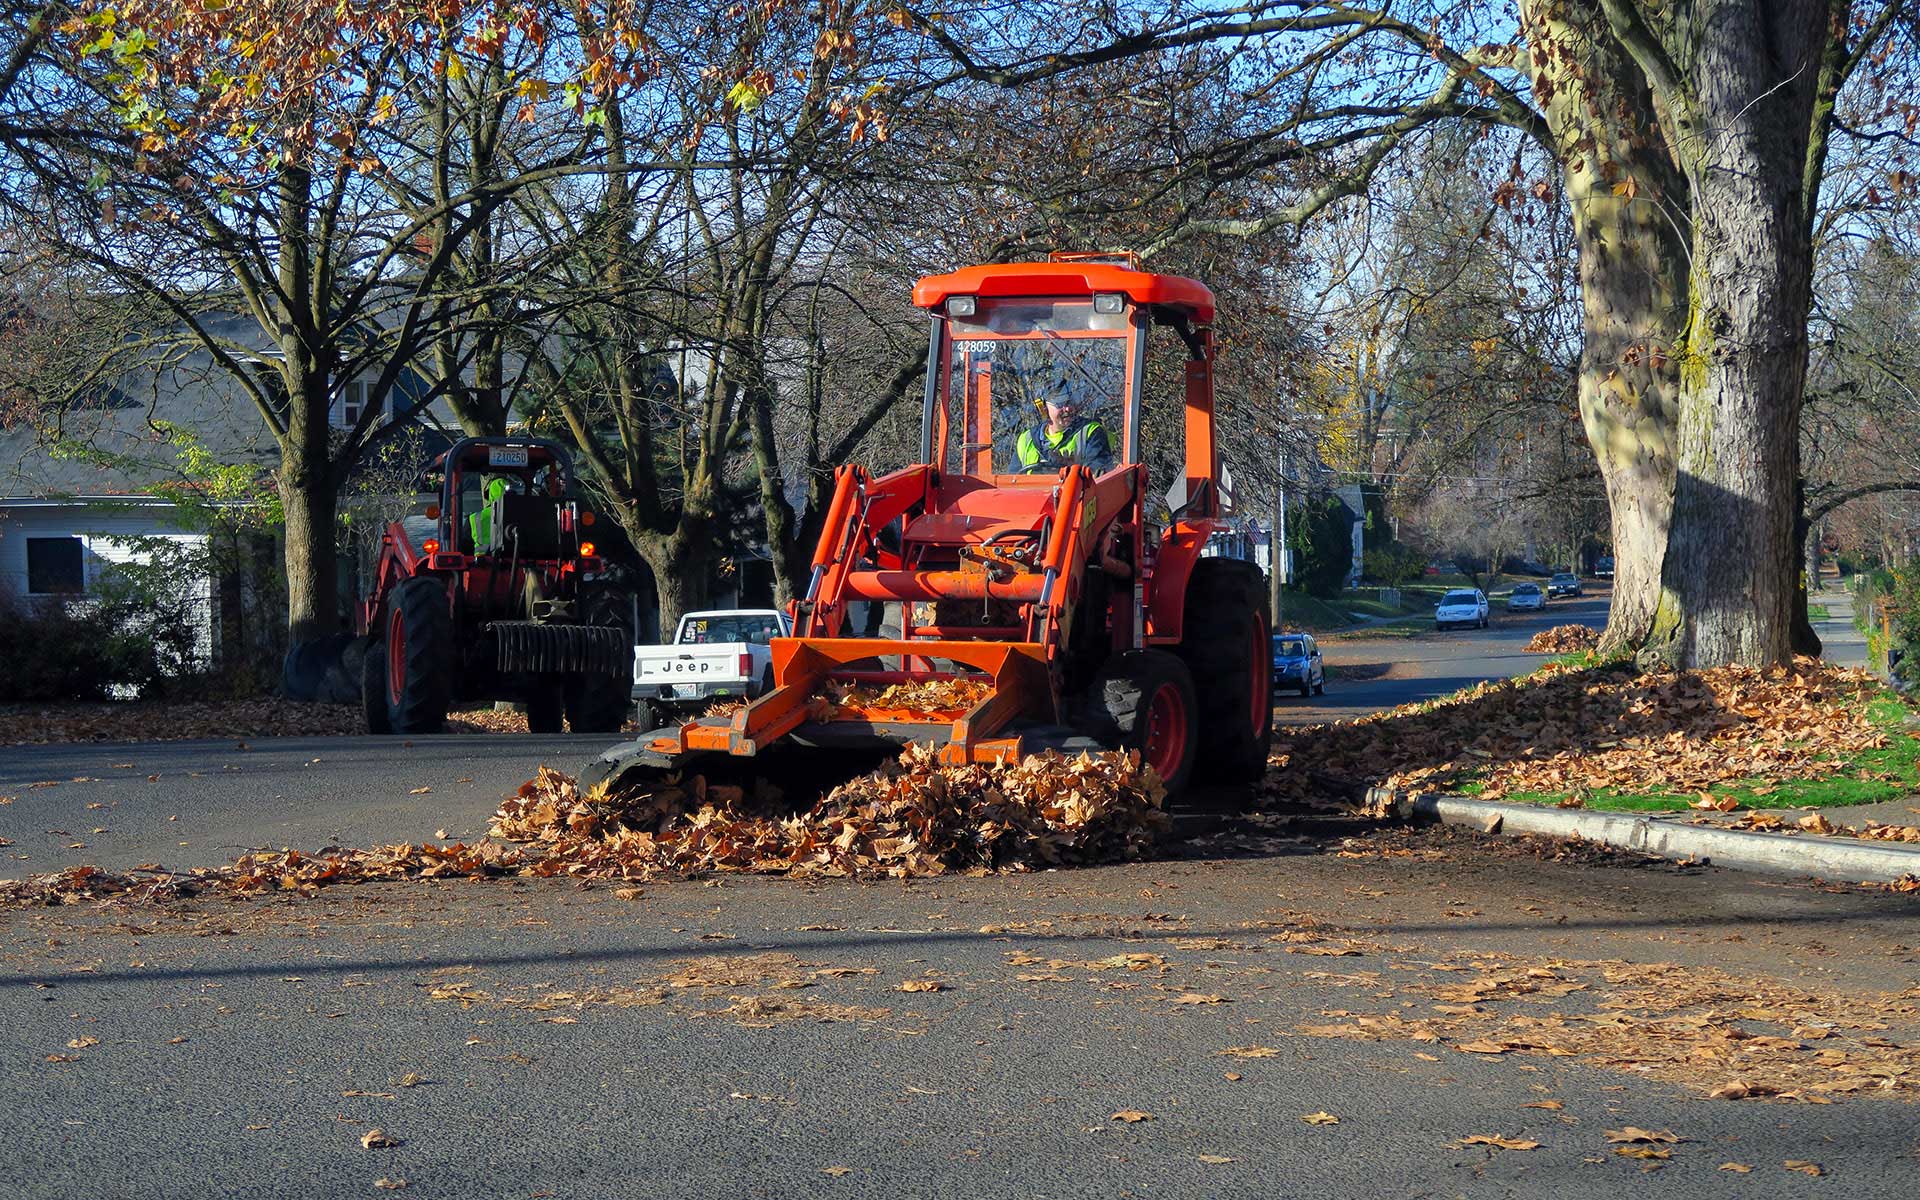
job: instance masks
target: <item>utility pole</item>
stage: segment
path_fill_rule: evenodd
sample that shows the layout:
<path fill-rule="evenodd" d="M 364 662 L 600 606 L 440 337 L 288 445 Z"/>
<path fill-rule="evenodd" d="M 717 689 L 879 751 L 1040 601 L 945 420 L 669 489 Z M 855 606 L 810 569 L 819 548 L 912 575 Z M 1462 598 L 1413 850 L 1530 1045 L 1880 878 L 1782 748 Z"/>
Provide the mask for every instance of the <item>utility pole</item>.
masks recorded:
<path fill-rule="evenodd" d="M 1280 632 L 1284 626 L 1283 586 L 1287 579 L 1288 558 L 1286 548 L 1287 472 L 1287 457 L 1285 447 L 1282 442 L 1277 469 L 1273 530 L 1270 542 L 1270 563 L 1271 627 L 1273 632 Z"/>

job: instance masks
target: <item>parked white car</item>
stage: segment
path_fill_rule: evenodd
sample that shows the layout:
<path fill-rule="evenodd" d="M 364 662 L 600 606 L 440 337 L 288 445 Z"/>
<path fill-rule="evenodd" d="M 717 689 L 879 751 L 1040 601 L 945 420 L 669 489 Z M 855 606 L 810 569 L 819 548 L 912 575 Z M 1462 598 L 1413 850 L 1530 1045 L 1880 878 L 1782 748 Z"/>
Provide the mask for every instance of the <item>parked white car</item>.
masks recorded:
<path fill-rule="evenodd" d="M 688 613 L 682 618 L 671 645 L 635 647 L 633 697 L 639 705 L 638 723 L 647 731 L 696 715 L 718 700 L 756 698 L 772 687 L 771 639 L 790 635 L 786 614 L 774 609 L 738 609 Z"/>
<path fill-rule="evenodd" d="M 1507 608 L 1511 611 L 1539 610 L 1545 607 L 1546 597 L 1539 585 L 1530 583 L 1516 585 L 1510 592 L 1507 599 Z"/>
<path fill-rule="evenodd" d="M 1435 628 L 1442 629 L 1452 626 L 1475 626 L 1485 629 L 1489 622 L 1489 606 L 1485 594 L 1477 589 L 1455 589 L 1444 594 L 1435 612 Z"/>

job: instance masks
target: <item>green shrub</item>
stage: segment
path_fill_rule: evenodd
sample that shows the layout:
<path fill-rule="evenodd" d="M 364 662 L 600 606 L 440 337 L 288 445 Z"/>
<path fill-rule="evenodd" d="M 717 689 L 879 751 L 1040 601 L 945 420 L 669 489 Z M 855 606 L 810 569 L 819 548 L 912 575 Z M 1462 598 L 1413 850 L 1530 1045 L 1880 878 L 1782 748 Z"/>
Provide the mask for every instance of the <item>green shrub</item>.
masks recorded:
<path fill-rule="evenodd" d="M 7 663 L 6 684 L 0 688 L 0 698 L 21 701 L 104 700 L 131 693 L 143 697 L 164 691 L 181 666 L 182 656 L 170 642 L 169 631 L 156 632 L 144 618 L 118 599 L 79 596 L 0 600 L 0 660 Z"/>
<path fill-rule="evenodd" d="M 1385 546 L 1367 549 L 1363 557 L 1363 569 L 1365 577 L 1388 587 L 1399 587 L 1421 576 L 1424 568 L 1424 556 L 1414 549 L 1398 541 Z"/>

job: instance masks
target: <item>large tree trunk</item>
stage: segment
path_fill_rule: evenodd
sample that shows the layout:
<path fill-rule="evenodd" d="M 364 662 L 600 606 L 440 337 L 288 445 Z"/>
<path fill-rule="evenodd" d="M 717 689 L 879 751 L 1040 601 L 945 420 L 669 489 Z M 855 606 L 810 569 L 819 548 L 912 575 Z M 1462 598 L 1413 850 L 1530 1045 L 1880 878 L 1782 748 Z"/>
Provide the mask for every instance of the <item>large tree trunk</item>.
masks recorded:
<path fill-rule="evenodd" d="M 1776 0 L 1768 6 L 1721 3 L 1700 14 L 1699 56 L 1691 74 L 1697 105 L 1688 124 L 1701 132 L 1693 164 L 1694 220 L 1689 324 L 1681 374 L 1683 387 L 1673 523 L 1651 648 L 1678 665 L 1769 664 L 1789 660 L 1798 564 L 1794 538 L 1796 455 L 1806 362 L 1811 253 L 1801 193 L 1817 72 L 1828 29 L 1826 0 Z"/>
<path fill-rule="evenodd" d="M 278 483 L 285 516 L 285 563 L 288 603 L 289 644 L 293 646 L 341 631 L 338 597 L 338 560 L 335 537 L 337 495 L 326 472 L 288 463 L 282 469 Z"/>
<path fill-rule="evenodd" d="M 1676 351 L 1686 329 L 1686 184 L 1658 144 L 1651 91 L 1595 12 L 1541 0 L 1522 0 L 1534 84 L 1554 140 L 1578 246 L 1585 338 L 1577 387 L 1581 418 L 1604 481 L 1609 502 L 1615 571 L 1609 624 L 1601 644 L 1608 649 L 1635 649 L 1645 642 L 1654 627 L 1672 513 L 1679 384 Z"/>
<path fill-rule="evenodd" d="M 693 528 L 684 523 L 673 534 L 665 536 L 643 533 L 633 537 L 635 547 L 653 574 L 660 609 L 659 626 L 663 641 L 670 640 L 684 614 L 704 607 L 708 597 L 708 551 L 711 531 L 704 526 Z"/>

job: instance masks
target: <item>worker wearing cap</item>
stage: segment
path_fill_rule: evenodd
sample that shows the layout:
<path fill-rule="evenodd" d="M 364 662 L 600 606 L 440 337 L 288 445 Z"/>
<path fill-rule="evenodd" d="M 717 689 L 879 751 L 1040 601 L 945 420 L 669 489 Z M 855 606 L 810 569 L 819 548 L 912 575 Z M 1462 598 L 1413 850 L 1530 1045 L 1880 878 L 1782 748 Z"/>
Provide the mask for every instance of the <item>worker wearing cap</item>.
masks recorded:
<path fill-rule="evenodd" d="M 1072 464 L 1086 465 L 1098 473 L 1110 468 L 1114 457 L 1109 436 L 1100 421 L 1080 415 L 1078 402 L 1070 395 L 1061 392 L 1044 401 L 1045 419 L 1020 432 L 1015 448 L 1021 473 L 1033 473 L 1043 469 L 1056 469 Z"/>

